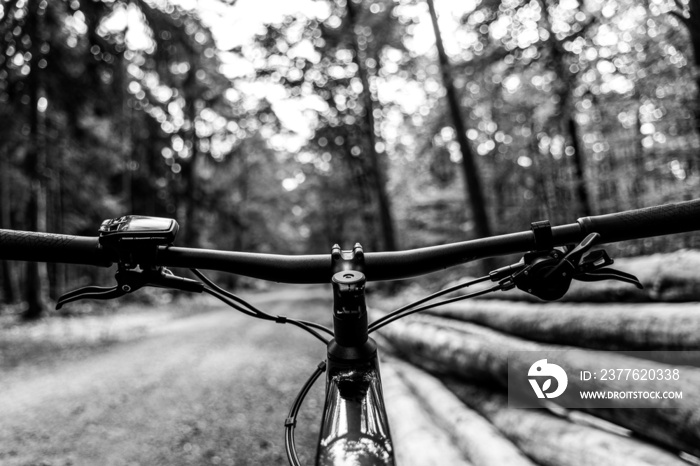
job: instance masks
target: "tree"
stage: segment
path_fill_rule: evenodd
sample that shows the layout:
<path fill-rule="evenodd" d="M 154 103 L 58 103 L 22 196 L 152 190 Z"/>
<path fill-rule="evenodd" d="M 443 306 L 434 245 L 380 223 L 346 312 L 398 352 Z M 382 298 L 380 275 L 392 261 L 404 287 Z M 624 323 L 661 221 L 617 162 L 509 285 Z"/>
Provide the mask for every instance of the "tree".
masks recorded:
<path fill-rule="evenodd" d="M 345 175 L 351 182 L 349 190 L 344 193 L 341 214 L 351 219 L 359 216 L 362 220 L 363 240 L 367 249 L 395 249 L 396 237 L 386 174 L 388 163 L 384 142 L 381 135 L 383 108 L 377 97 L 377 83 L 381 78 L 384 51 L 390 47 L 400 51 L 403 47 L 399 30 L 391 22 L 393 3 L 384 1 L 368 5 L 363 2 L 344 2 L 328 1 L 328 15 L 323 18 L 286 17 L 282 23 L 268 26 L 266 34 L 257 37 L 257 50 L 264 53 L 266 64 L 258 67 L 257 76 L 284 87 L 290 102 L 315 102 L 306 112 L 313 122 L 305 155 L 311 156 L 308 162 L 320 167 Z M 252 56 L 256 49 L 241 49 L 243 55 Z M 327 173 L 318 173 L 326 179 Z"/>
<path fill-rule="evenodd" d="M 474 219 L 476 235 L 480 237 L 492 236 L 486 209 L 486 203 L 472 149 L 466 135 L 466 129 L 462 115 L 462 109 L 453 82 L 450 64 L 444 48 L 440 32 L 433 0 L 426 0 L 429 6 L 431 19 L 435 36 L 442 79 L 446 92 L 446 97 L 462 156 L 462 165 L 465 181 L 466 194 Z"/>
<path fill-rule="evenodd" d="M 391 208 L 389 199 L 386 189 L 386 181 L 385 170 L 380 160 L 377 151 L 377 139 L 375 133 L 376 129 L 374 115 L 376 105 L 372 95 L 370 83 L 367 71 L 367 55 L 363 49 L 358 33 L 361 27 L 358 21 L 358 12 L 356 11 L 355 0 L 348 0 L 346 4 L 348 23 L 348 27 L 352 34 L 353 60 L 357 66 L 359 79 L 362 85 L 362 99 L 364 103 L 363 113 L 365 132 L 368 142 L 367 146 L 371 180 L 377 200 L 379 211 L 379 218 L 383 239 L 384 250 L 393 250 L 397 249 Z"/>
<path fill-rule="evenodd" d="M 675 0 L 677 6 L 679 11 L 671 11 L 670 14 L 676 17 L 680 22 L 686 26 L 690 37 L 692 46 L 694 63 L 696 68 L 696 83 L 695 126 L 698 137 L 700 137 L 700 74 L 697 70 L 700 69 L 700 0 L 688 0 L 687 8 L 680 0 Z"/>
<path fill-rule="evenodd" d="M 147 104 L 162 109 L 159 114 L 172 113 L 169 106 L 179 107 L 181 122 L 171 132 L 178 135 L 171 139 L 178 141 L 178 159 L 180 186 L 177 196 L 183 211 L 184 229 L 183 233 L 184 245 L 197 246 L 199 242 L 201 214 L 199 208 L 205 201 L 199 175 L 208 155 L 212 155 L 211 140 L 216 133 L 227 134 L 226 123 L 231 116 L 230 103 L 226 101 L 224 92 L 231 83 L 220 73 L 220 64 L 213 36 L 194 12 L 187 13 L 174 7 L 175 15 L 143 3 L 141 7 L 145 19 L 152 32 L 155 49 L 150 60 L 146 60 L 143 67 L 144 78 L 141 82 L 142 88 L 149 91 L 146 96 Z M 161 82 L 148 84 L 148 78 L 155 74 Z M 171 98 L 162 98 L 163 89 L 168 89 Z M 171 72 L 174 66 L 179 70 L 175 73 Z"/>
<path fill-rule="evenodd" d="M 215 153 L 209 140 L 226 132 L 226 119 L 219 114 L 229 108 L 221 105 L 223 90 L 229 82 L 219 72 L 211 35 L 194 14 L 167 3 L 155 6 L 148 2 L 32 2 L 6 2 L 0 10 L 0 31 L 8 45 L 0 57 L 0 101 L 8 104 L 8 124 L 0 127 L 0 152 L 4 162 L 22 168 L 22 177 L 11 178 L 8 188 L 16 192 L 23 182 L 30 186 L 6 205 L 9 210 L 3 217 L 17 219 L 12 226 L 19 229 L 93 234 L 102 219 L 141 210 L 175 213 L 168 177 L 176 180 L 183 167 L 164 156 L 173 154 L 171 135 L 178 130 L 185 131 L 197 152 Z M 46 303 L 47 276 L 45 264 L 29 263 L 23 286 L 29 319 L 41 316 Z M 48 274 L 51 296 L 55 298 L 66 281 L 63 267 L 51 266 Z M 180 70 L 188 60 L 193 60 L 189 86 L 183 84 Z M 184 119 L 180 111 L 188 105 L 193 111 Z M 193 180 L 186 194 L 199 192 Z M 132 33 L 136 28 L 143 34 L 135 39 Z M 195 207 L 201 197 L 186 204 Z M 51 206 L 47 206 L 47 195 L 50 191 Z M 181 154 L 185 166 L 188 154 Z M 197 218 L 186 223 L 196 226 Z"/>
<path fill-rule="evenodd" d="M 27 104 L 26 112 L 28 123 L 28 136 L 29 142 L 24 162 L 25 175 L 30 181 L 29 197 L 26 208 L 26 219 L 28 228 L 33 231 L 46 231 L 46 136 L 44 108 L 40 101 L 44 96 L 43 72 L 38 63 L 42 58 L 42 49 L 45 45 L 44 39 L 46 4 L 36 0 L 30 0 L 27 6 L 28 16 L 25 25 L 29 43 L 23 44 L 28 51 L 31 60 L 25 83 L 27 88 Z M 27 304 L 23 317 L 28 320 L 39 318 L 45 310 L 48 290 L 47 271 L 45 264 L 31 262 L 26 264 L 25 297 Z"/>
<path fill-rule="evenodd" d="M 566 35 L 556 33 L 552 28 L 552 21 L 549 10 L 550 6 L 546 0 L 540 0 L 544 27 L 548 32 L 548 37 L 545 42 L 548 47 L 550 65 L 556 74 L 556 94 L 558 98 L 558 110 L 555 116 L 561 123 L 559 130 L 564 133 L 568 133 L 574 170 L 574 190 L 579 206 L 579 211 L 582 216 L 588 216 L 593 215 L 585 168 L 583 149 L 578 125 L 576 121 L 575 107 L 572 102 L 573 97 L 572 92 L 576 85 L 577 74 L 571 71 L 572 67 L 567 65 L 567 53 L 563 43 L 572 41 L 583 34 L 592 23 L 592 19 L 587 24 L 575 24 L 576 28 L 573 33 Z"/>

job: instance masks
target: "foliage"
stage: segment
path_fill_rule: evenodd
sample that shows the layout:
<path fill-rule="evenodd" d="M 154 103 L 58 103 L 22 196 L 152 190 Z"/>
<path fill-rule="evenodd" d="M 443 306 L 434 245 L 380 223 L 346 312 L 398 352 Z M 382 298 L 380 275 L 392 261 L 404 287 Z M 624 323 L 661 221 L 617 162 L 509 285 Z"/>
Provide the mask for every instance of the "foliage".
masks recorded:
<path fill-rule="evenodd" d="M 0 227 L 92 235 L 102 219 L 129 213 L 175 217 L 183 225 L 179 245 L 285 253 L 326 252 L 334 242 L 347 247 L 360 240 L 368 251 L 387 246 L 381 205 L 387 207 L 401 248 L 461 240 L 474 235 L 473 217 L 465 202 L 458 144 L 449 116 L 426 3 L 419 0 L 301 0 L 235 24 L 258 21 L 247 38 L 232 40 L 233 28 L 222 19 L 252 13 L 245 2 L 212 2 L 212 11 L 169 0 L 79 1 L 5 0 L 0 9 Z M 548 217 L 555 223 L 570 222 L 587 208 L 594 214 L 695 197 L 700 180 L 697 64 L 697 1 L 488 0 L 473 3 L 435 2 L 457 93 L 485 191 L 487 210 L 497 233 L 526 229 L 530 221 Z M 96 280 L 83 269 L 51 266 L 48 275 L 52 298 L 74 284 Z M 697 245 L 696 237 L 674 240 L 652 240 L 627 244 L 621 251 L 627 255 Z M 16 263 L 0 268 L 4 300 L 18 300 L 16 289 L 32 275 Z"/>

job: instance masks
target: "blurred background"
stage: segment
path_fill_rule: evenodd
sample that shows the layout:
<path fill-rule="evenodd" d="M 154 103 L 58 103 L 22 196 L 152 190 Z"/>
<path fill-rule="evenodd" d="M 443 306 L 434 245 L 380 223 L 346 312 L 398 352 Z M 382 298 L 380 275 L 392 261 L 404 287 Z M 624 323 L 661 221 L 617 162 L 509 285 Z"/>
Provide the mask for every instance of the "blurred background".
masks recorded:
<path fill-rule="evenodd" d="M 178 245 L 276 253 L 327 253 L 334 242 L 347 247 L 360 240 L 367 251 L 404 249 L 526 229 L 531 221 L 549 218 L 553 224 L 569 223 L 578 217 L 695 198 L 700 184 L 700 6 L 699 0 L 263 0 L 56 0 L 3 0 L 0 7 L 0 228 L 93 235 L 102 220 L 131 213 L 176 218 L 181 226 Z M 1 304 L 20 306 L 27 316 L 38 316 L 62 291 L 97 280 L 94 271 L 56 265 L 25 264 L 0 261 Z M 696 235 L 631 242 L 617 247 L 612 256 L 631 256 L 700 246 Z"/>

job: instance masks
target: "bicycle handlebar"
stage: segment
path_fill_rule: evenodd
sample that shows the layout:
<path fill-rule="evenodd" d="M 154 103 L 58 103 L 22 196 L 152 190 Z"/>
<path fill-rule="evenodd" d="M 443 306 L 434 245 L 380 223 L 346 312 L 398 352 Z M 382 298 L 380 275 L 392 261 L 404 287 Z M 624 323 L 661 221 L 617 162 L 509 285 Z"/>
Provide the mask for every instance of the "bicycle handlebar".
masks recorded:
<path fill-rule="evenodd" d="M 222 271 L 267 280 L 288 283 L 329 283 L 332 275 L 330 254 L 290 256 L 284 255 L 247 253 L 175 247 L 167 247 L 160 250 L 157 257 L 160 264 L 171 267 L 198 268 Z M 530 231 L 522 232 L 449 244 L 402 251 L 365 253 L 365 262 L 364 273 L 368 281 L 398 280 L 425 274 L 468 262 L 488 257 L 528 251 L 534 247 L 534 234 Z M 576 241 L 580 236 L 580 227 L 576 224 L 553 227 L 553 236 L 559 238 L 558 245 L 568 244 Z"/>
<path fill-rule="evenodd" d="M 596 232 L 600 233 L 604 242 L 609 243 L 644 237 L 650 237 L 692 231 L 700 229 L 700 199 L 689 201 L 650 207 L 616 213 L 582 218 L 578 220 L 585 234 Z M 640 229 L 644 234 L 639 235 Z"/>
<path fill-rule="evenodd" d="M 108 267 L 114 262 L 99 245 L 98 238 L 48 233 L 42 233 L 0 229 L 0 259 L 40 262 L 48 262 L 90 265 Z"/>
<path fill-rule="evenodd" d="M 273 281 L 289 283 L 329 283 L 332 275 L 330 254 L 290 256 L 161 246 L 156 256 L 156 265 L 215 270 Z M 368 281 L 377 281 L 403 279 L 425 274 L 475 260 L 501 255 L 526 252 L 535 248 L 535 234 L 531 230 L 437 246 L 402 251 L 365 253 L 365 274 Z M 577 222 L 552 228 L 552 246 L 560 246 L 580 242 L 585 236 L 593 232 L 601 233 L 601 244 L 700 230 L 700 199 L 689 201 L 610 214 L 580 218 Z M 86 237 L 7 230 L 0 230 L 0 259 L 81 264 L 109 267 L 116 259 L 99 245 L 97 237 Z"/>

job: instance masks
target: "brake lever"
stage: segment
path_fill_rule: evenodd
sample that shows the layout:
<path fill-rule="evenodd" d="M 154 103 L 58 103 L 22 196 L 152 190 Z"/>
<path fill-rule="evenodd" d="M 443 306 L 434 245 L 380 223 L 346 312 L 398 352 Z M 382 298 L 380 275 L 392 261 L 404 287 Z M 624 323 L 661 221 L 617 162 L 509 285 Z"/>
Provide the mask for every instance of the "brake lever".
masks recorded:
<path fill-rule="evenodd" d="M 115 277 L 117 281 L 117 285 L 112 287 L 102 287 L 92 286 L 84 287 L 62 295 L 57 301 L 56 308 L 58 311 L 66 303 L 83 299 L 91 299 L 104 300 L 117 298 L 134 291 L 146 285 L 148 280 L 145 277 L 146 271 L 142 271 L 140 268 L 132 269 L 128 269 L 120 265 Z"/>
<path fill-rule="evenodd" d="M 615 280 L 635 285 L 639 289 L 643 289 L 643 286 L 636 276 L 625 272 L 610 268 L 601 268 L 577 275 L 574 278 L 579 281 L 590 282 L 608 280 Z"/>
<path fill-rule="evenodd" d="M 583 241 L 566 254 L 544 277 L 544 279 L 555 279 L 559 280 L 567 277 L 571 278 L 579 272 L 579 268 L 583 260 L 583 255 L 591 249 L 600 236 L 598 233 L 592 233 L 585 237 Z"/>
<path fill-rule="evenodd" d="M 60 310 L 64 304 L 82 299 L 91 299 L 104 300 L 116 298 L 124 295 L 125 293 L 118 286 L 110 287 L 86 286 L 61 295 L 56 304 L 56 310 Z"/>
<path fill-rule="evenodd" d="M 579 265 L 577 268 L 579 274 L 583 274 L 603 268 L 613 264 L 614 260 L 610 258 L 606 251 L 602 249 L 598 250 L 592 251 L 584 256 L 581 260 Z"/>
<path fill-rule="evenodd" d="M 589 253 L 580 260 L 580 264 L 577 268 L 578 271 L 573 278 L 580 281 L 589 282 L 608 280 L 615 280 L 631 284 L 635 286 L 639 289 L 643 289 L 643 286 L 635 275 L 607 267 L 613 264 L 614 260 L 610 258 L 606 251 L 602 250 L 593 251 Z"/>
<path fill-rule="evenodd" d="M 600 237 L 599 233 L 590 233 L 580 244 L 564 253 L 553 249 L 549 250 L 533 251 L 525 255 L 519 263 L 493 271 L 490 275 L 491 280 L 495 281 L 503 278 L 504 275 L 510 275 L 504 281 L 540 298 L 549 301 L 558 299 L 564 296 L 574 279 L 586 282 L 598 281 L 612 279 L 635 285 L 639 290 L 644 287 L 634 275 L 606 267 L 614 263 L 605 250 L 597 250 L 588 252 Z"/>
<path fill-rule="evenodd" d="M 138 267 L 131 269 L 120 266 L 115 276 L 117 283 L 115 287 L 104 287 L 90 286 L 81 288 L 62 295 L 58 300 L 56 306 L 57 311 L 66 303 L 82 299 L 94 299 L 103 300 L 117 298 L 146 286 L 152 286 L 162 288 L 170 288 L 185 291 L 202 292 L 205 286 L 199 281 L 176 276 L 168 269 L 163 267 L 142 269 Z"/>

